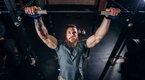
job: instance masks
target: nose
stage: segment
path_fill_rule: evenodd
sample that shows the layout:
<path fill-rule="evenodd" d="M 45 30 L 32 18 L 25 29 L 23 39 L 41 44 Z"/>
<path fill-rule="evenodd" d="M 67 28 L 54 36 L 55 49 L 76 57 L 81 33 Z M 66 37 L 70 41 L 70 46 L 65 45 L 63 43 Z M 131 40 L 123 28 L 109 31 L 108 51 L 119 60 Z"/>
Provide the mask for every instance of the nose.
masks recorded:
<path fill-rule="evenodd" d="M 75 33 L 71 33 L 71 36 L 75 36 Z"/>

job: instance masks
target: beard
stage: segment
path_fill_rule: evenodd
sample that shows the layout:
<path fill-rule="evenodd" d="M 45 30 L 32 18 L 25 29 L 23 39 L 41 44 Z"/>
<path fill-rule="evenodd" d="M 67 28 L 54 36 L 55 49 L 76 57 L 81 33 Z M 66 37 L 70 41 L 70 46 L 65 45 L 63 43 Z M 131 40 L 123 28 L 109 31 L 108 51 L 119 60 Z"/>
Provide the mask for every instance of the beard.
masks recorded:
<path fill-rule="evenodd" d="M 77 42 L 78 42 L 78 38 L 74 39 L 76 38 L 69 38 L 71 39 L 66 39 L 66 42 L 68 46 L 73 47 L 71 46 L 76 46 Z"/>

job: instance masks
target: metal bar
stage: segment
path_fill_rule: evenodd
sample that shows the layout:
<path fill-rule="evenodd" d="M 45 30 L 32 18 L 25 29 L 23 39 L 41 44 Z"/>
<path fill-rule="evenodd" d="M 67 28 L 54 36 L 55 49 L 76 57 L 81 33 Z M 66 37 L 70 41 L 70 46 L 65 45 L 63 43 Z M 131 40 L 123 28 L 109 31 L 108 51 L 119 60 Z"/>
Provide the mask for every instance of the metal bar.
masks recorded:
<path fill-rule="evenodd" d="M 35 13 L 39 14 L 43 14 L 54 13 L 74 13 L 79 14 L 77 13 L 85 14 L 89 13 L 94 14 L 102 14 L 100 13 L 105 14 L 110 14 L 110 12 L 104 11 L 50 11 L 44 10 L 40 10 Z M 18 12 L 18 14 L 22 14 L 26 12 L 19 10 L 21 11 L 15 11 L 16 15 Z M 10 11 L 0 11 L 1 14 L 10 13 Z"/>
<path fill-rule="evenodd" d="M 12 6 L 9 1 L 10 0 L 4 0 L 4 1 L 9 12 L 13 21 L 14 22 L 18 22 L 16 14 L 15 15 L 14 10 Z M 1 10 L 0 13 L 3 13 Z M 6 12 L 7 14 L 7 11 L 3 11 Z"/>
<path fill-rule="evenodd" d="M 133 23 L 128 24 L 128 27 L 130 27 L 128 31 L 127 29 L 128 33 L 129 34 L 125 34 L 125 38 L 124 41 L 121 46 L 120 51 L 119 49 L 118 53 L 113 60 L 114 60 L 112 63 L 112 65 L 116 65 L 115 64 L 117 60 L 118 58 L 119 60 L 120 55 L 124 48 L 127 43 L 132 36 L 132 32 L 133 30 L 132 29 Z"/>
<path fill-rule="evenodd" d="M 107 13 L 108 12 L 104 11 L 64 11 L 66 10 L 62 11 L 51 11 L 41 10 L 36 13 L 41 14 L 54 13 L 70 13 L 83 14 L 96 14 L 94 13 L 98 14 L 105 13 L 105 12 L 108 14 L 110 14 L 110 12 Z"/>
<path fill-rule="evenodd" d="M 65 11 L 66 10 L 58 11 L 50 11 L 44 10 L 40 10 L 35 13 L 37 14 L 42 14 L 55 13 L 68 13 L 81 14 L 91 14 L 104 15 L 111 15 L 111 13 L 107 11 L 77 11 L 71 10 L 67 11 L 69 10 Z M 121 14 L 132 14 L 135 12 L 131 11 L 121 11 L 120 15 Z M 22 10 L 18 10 L 20 11 L 13 11 L 14 14 L 21 14 L 26 13 Z M 2 10 L 4 11 L 0 11 L 0 14 L 10 13 L 10 11 L 6 11 Z M 138 11 L 136 12 L 134 13 L 138 13 L 145 14 L 145 11 Z"/>
<path fill-rule="evenodd" d="M 95 0 L 95 7 L 98 12 L 99 9 L 100 4 L 99 6 L 100 3 L 100 0 Z"/>
<path fill-rule="evenodd" d="M 30 43 L 27 38 L 26 36 L 27 36 L 23 25 L 22 22 L 21 17 L 16 14 L 13 6 L 15 4 L 11 4 L 11 1 L 7 0 L 4 0 L 5 3 L 7 8 L 9 11 L 7 12 L 6 10 L 5 12 L 10 14 L 12 20 L 15 26 L 15 28 L 14 26 L 15 30 L 17 30 L 18 35 L 16 35 L 18 40 L 19 45 L 20 47 L 18 47 L 20 51 L 21 50 L 22 50 L 22 53 L 23 51 L 25 55 L 31 55 L 31 56 L 36 57 L 32 55 L 35 55 L 34 54 L 31 50 L 30 47 L 31 49 Z M 20 49 L 20 48 L 21 47 L 22 48 Z"/>
<path fill-rule="evenodd" d="M 127 27 L 125 26 L 122 30 L 116 43 L 112 51 L 110 56 L 109 57 L 107 62 L 101 75 L 99 78 L 99 80 L 103 80 L 108 70 L 112 64 L 113 61 L 118 52 L 121 47 L 122 43 L 124 43 L 124 42 L 128 36 L 128 35 L 125 34 L 130 34 L 130 29 L 131 31 L 132 26 L 130 26 L 131 22 L 130 21 L 127 23 Z"/>
<path fill-rule="evenodd" d="M 119 59 L 120 55 L 123 50 L 125 46 L 128 41 L 129 37 L 126 37 L 124 42 L 123 42 L 119 51 L 118 50 L 118 54 L 115 54 L 117 55 L 113 58 L 115 59 L 111 59 L 114 61 L 112 61 L 112 65 L 115 65 L 116 61 Z M 129 35 L 128 33 L 127 35 Z"/>
<path fill-rule="evenodd" d="M 128 10 L 120 4 L 112 0 L 107 0 L 107 1 L 112 3 L 126 11 L 130 11 Z"/>
<path fill-rule="evenodd" d="M 47 7 L 49 4 L 49 0 L 45 0 Z"/>
<path fill-rule="evenodd" d="M 15 0 L 9 0 L 11 4 L 11 7 L 14 7 L 11 9 L 15 10 L 18 9 L 16 7 Z"/>
<path fill-rule="evenodd" d="M 10 13 L 10 11 L 0 11 L 0 14 L 3 14 Z"/>
<path fill-rule="evenodd" d="M 84 13 L 88 14 L 86 13 L 91 14 L 105 15 L 111 15 L 111 12 L 107 11 L 90 11 L 92 10 L 85 11 L 81 11 L 75 10 L 77 11 L 73 10 L 68 10 L 54 11 L 40 10 L 35 13 L 39 14 L 43 14 L 54 13 L 74 13 L 79 14 L 77 13 L 86 14 Z M 121 11 L 121 13 L 133 13 L 133 11 Z M 139 11 L 136 13 L 145 13 L 145 11 Z"/>

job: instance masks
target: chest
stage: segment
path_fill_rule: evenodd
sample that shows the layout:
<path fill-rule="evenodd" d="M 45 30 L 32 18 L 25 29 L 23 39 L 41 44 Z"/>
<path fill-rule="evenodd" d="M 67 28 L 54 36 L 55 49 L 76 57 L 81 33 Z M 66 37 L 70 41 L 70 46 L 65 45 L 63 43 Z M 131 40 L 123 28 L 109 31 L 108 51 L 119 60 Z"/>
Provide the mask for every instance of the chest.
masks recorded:
<path fill-rule="evenodd" d="M 72 61 L 79 60 L 79 58 L 83 55 L 84 51 L 83 47 L 79 46 L 71 48 L 66 46 L 61 46 L 57 53 L 58 53 L 58 55 L 59 59 L 67 61 L 70 60 Z"/>

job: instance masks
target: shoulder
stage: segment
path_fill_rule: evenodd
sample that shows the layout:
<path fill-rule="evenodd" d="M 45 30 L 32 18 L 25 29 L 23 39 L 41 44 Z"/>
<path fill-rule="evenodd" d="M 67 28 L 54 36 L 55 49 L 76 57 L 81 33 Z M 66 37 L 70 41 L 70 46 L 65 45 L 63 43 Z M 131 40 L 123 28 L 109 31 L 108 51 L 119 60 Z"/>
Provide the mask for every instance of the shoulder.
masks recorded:
<path fill-rule="evenodd" d="M 60 49 L 60 47 L 64 46 L 66 43 L 64 40 L 58 40 L 58 43 L 56 48 L 55 49 L 56 51 Z"/>
<path fill-rule="evenodd" d="M 86 44 L 87 39 L 82 39 L 84 40 L 79 40 L 78 43 L 82 44 Z"/>
<path fill-rule="evenodd" d="M 63 40 L 58 40 L 58 45 L 66 44 L 67 43 Z"/>
<path fill-rule="evenodd" d="M 87 49 L 87 47 L 86 43 L 87 39 L 83 39 L 83 40 L 78 41 L 78 45 L 81 46 L 86 47 Z"/>

